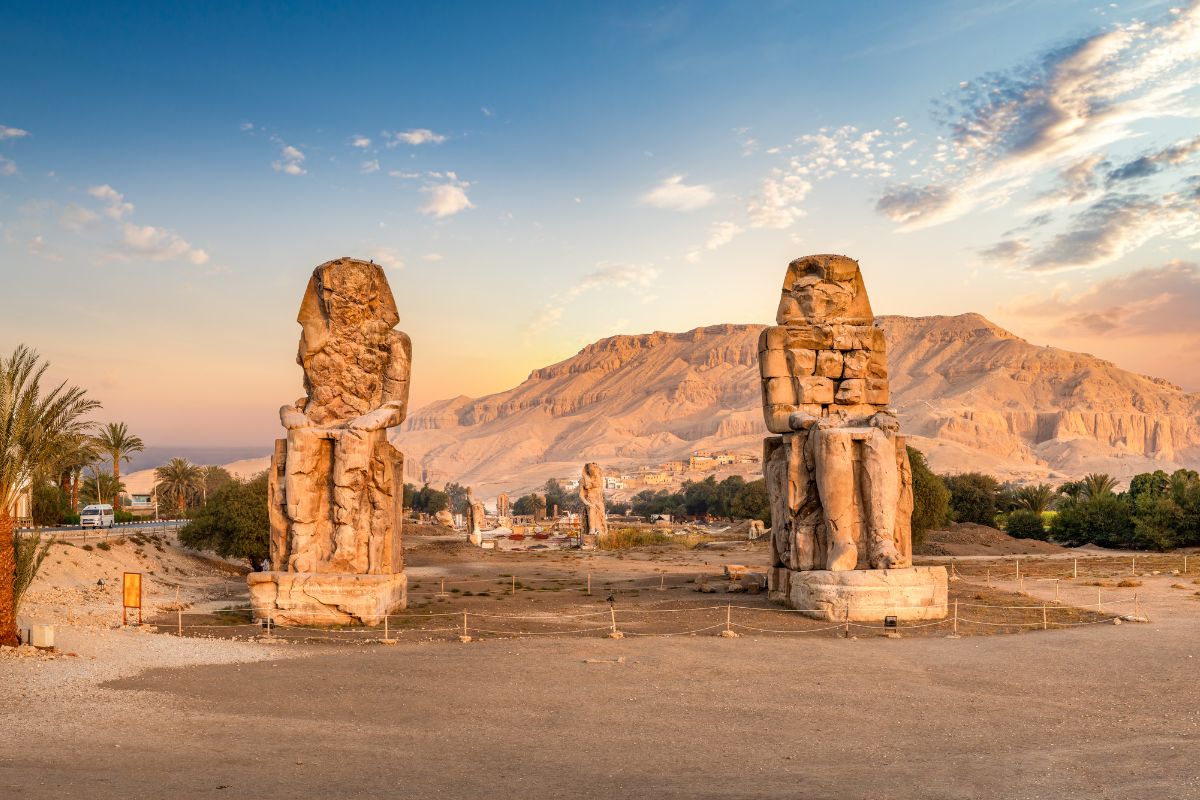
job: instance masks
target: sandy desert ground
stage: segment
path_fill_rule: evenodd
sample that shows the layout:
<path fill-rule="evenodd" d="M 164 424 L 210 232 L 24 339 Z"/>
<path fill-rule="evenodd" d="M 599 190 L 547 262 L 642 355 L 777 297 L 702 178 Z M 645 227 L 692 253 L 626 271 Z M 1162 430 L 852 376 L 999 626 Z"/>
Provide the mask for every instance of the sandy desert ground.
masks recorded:
<path fill-rule="evenodd" d="M 599 634 L 518 638 L 485 635 L 466 645 L 453 638 L 398 635 L 396 645 L 171 636 L 144 629 L 113 630 L 99 608 L 60 628 L 57 655 L 0 658 L 0 677 L 13 699 L 0 713 L 0 792 L 26 798 L 159 796 L 374 797 L 443 796 L 645 797 L 1056 798 L 1200 797 L 1195 757 L 1200 748 L 1200 695 L 1194 683 L 1200 648 L 1200 588 L 1196 575 L 1171 575 L 1169 558 L 1129 579 L 1124 554 L 1086 561 L 1088 576 L 1058 583 L 1063 600 L 1087 606 L 1098 589 L 1114 601 L 1136 593 L 1149 624 L 1096 624 L 1011 635 L 907 635 L 895 640 L 864 630 L 848 641 L 833 631 L 806 635 L 678 636 L 608 639 Z M 621 554 L 482 553 L 432 538 L 410 543 L 415 613 L 449 607 L 528 616 L 608 604 L 579 590 L 536 590 L 535 579 L 554 585 L 590 570 L 597 593 L 606 582 L 618 608 L 661 608 L 729 602 L 731 596 L 696 593 L 693 583 L 658 592 L 663 576 L 718 574 L 720 562 L 761 560 L 760 547 L 730 552 L 659 549 Z M 1055 577 L 1071 571 L 1073 553 L 1024 557 L 1024 583 L 1009 573 L 1014 557 L 962 556 L 956 563 L 955 596 L 1052 602 Z M 233 566 L 192 558 L 169 544 L 156 553 L 166 566 L 191 563 L 197 575 L 166 574 L 171 581 L 188 579 L 189 613 L 219 615 L 240 577 L 228 578 Z M 422 592 L 442 578 L 489 582 L 488 594 Z M 43 592 L 31 608 L 44 615 L 64 598 Z M 505 594 L 503 576 L 520 572 L 530 586 Z M 763 596 L 736 595 L 738 606 L 766 605 Z M 993 589 L 977 578 L 986 569 Z"/>

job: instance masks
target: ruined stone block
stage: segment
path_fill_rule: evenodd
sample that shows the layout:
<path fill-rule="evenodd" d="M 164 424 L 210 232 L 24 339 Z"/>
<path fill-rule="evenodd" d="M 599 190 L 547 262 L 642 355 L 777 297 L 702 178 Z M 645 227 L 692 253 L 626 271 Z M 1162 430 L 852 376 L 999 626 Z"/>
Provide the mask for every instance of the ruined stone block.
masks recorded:
<path fill-rule="evenodd" d="M 866 380 L 865 385 L 864 400 L 868 403 L 879 406 L 887 406 L 890 402 L 890 395 L 889 384 L 886 378 L 872 378 Z"/>
<path fill-rule="evenodd" d="M 786 351 L 787 355 L 787 364 L 790 370 L 789 374 L 796 377 L 801 377 L 813 375 L 816 362 L 816 351 L 807 350 L 790 349 Z"/>
<path fill-rule="evenodd" d="M 869 356 L 866 351 L 860 350 L 847 351 L 843 355 L 843 368 L 842 377 L 846 379 L 863 378 L 867 377 L 868 371 Z"/>
<path fill-rule="evenodd" d="M 861 379 L 849 379 L 841 381 L 838 385 L 835 395 L 835 402 L 839 404 L 849 405 L 862 403 L 864 399 L 865 385 L 865 381 Z"/>
<path fill-rule="evenodd" d="M 764 401 L 770 405 L 779 405 L 784 404 L 793 405 L 798 402 L 795 381 L 790 377 L 770 378 L 763 381 L 763 393 Z"/>
<path fill-rule="evenodd" d="M 843 369 L 843 358 L 841 352 L 834 350 L 821 350 L 816 355 L 816 361 L 815 374 L 819 376 L 835 379 L 841 378 Z"/>
<path fill-rule="evenodd" d="M 759 357 L 761 378 L 772 378 L 789 377 L 794 374 L 789 366 L 790 358 L 789 351 L 775 349 L 760 352 Z"/>
<path fill-rule="evenodd" d="M 818 376 L 799 378 L 797 395 L 799 403 L 828 404 L 833 402 L 834 390 L 834 382 L 828 378 Z"/>

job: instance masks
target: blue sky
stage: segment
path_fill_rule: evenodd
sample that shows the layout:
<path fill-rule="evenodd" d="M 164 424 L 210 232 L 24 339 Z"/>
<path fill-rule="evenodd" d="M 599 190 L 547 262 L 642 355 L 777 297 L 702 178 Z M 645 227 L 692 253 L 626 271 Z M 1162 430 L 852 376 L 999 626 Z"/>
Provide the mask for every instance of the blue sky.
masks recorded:
<path fill-rule="evenodd" d="M 1197 261 L 1200 37 L 1195 5 L 1001 1 L 997 3 L 347 4 L 9 6 L 0 33 L 0 255 L 0 343 L 29 343 L 153 443 L 252 444 L 275 436 L 278 406 L 300 395 L 294 315 L 310 269 L 340 254 L 369 257 L 387 266 L 406 330 L 414 339 L 414 401 L 500 390 L 601 336 L 729 322 L 770 322 L 786 261 L 809 252 L 844 252 L 861 259 L 877 313 L 982 313 L 1032 340 L 1091 352 L 1200 389 Z"/>

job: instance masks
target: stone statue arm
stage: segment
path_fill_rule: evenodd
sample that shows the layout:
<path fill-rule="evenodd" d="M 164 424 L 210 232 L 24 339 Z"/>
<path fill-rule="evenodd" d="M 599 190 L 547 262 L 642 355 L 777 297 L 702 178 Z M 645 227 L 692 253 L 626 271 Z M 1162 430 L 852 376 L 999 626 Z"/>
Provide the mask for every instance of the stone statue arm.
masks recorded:
<path fill-rule="evenodd" d="M 804 412 L 797 412 L 791 414 L 788 419 L 789 428 L 794 431 L 799 431 L 808 430 L 821 422 L 821 417 Z"/>
<path fill-rule="evenodd" d="M 306 398 L 301 398 L 293 404 L 284 406 L 280 408 L 280 417 L 281 423 L 286 429 L 290 430 L 312 426 L 312 422 L 302 410 L 307 401 Z"/>

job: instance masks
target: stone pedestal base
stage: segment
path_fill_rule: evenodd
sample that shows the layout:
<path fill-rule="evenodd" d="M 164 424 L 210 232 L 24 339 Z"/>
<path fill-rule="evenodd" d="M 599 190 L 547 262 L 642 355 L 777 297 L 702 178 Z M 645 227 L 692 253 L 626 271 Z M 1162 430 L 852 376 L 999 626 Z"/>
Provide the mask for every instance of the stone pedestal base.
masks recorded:
<path fill-rule="evenodd" d="M 276 624 L 293 625 L 382 624 L 384 615 L 407 607 L 407 576 L 403 573 L 379 574 L 297 573 L 271 571 L 251 573 L 247 576 L 251 606 L 256 620 L 270 616 Z"/>
<path fill-rule="evenodd" d="M 769 599 L 798 610 L 812 618 L 837 622 L 846 621 L 880 621 L 889 616 L 908 621 L 933 620 L 944 618 L 947 612 L 948 578 L 945 567 L 912 567 L 901 569 L 830 571 L 826 570 L 795 571 L 784 568 L 772 568 L 768 574 Z"/>

